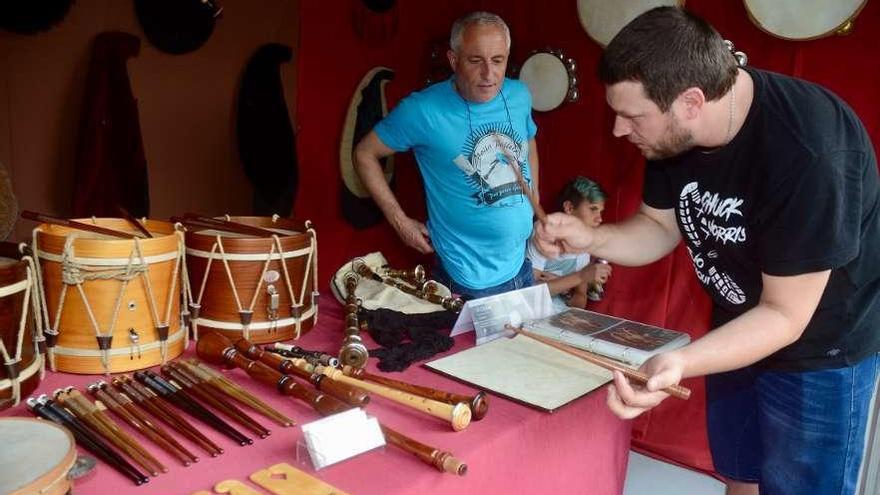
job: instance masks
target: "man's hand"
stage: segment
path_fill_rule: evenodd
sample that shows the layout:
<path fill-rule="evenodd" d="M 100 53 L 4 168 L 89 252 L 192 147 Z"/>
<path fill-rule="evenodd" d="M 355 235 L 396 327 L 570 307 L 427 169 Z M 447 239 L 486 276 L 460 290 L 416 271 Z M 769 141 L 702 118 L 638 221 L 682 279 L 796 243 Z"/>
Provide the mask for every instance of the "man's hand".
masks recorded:
<path fill-rule="evenodd" d="M 678 384 L 682 377 L 686 362 L 684 357 L 676 351 L 656 355 L 644 363 L 639 369 L 650 377 L 646 385 L 640 385 L 629 382 L 620 371 L 613 371 L 614 383 L 608 387 L 607 404 L 610 410 L 621 419 L 632 419 L 658 405 L 669 396 L 660 390 L 666 387 Z"/>
<path fill-rule="evenodd" d="M 593 230 L 576 217 L 563 213 L 554 213 L 547 216 L 547 222 L 535 222 L 534 233 L 535 245 L 541 253 L 549 258 L 554 258 L 565 252 L 575 253 L 586 252 L 594 240 Z"/>
<path fill-rule="evenodd" d="M 586 266 L 579 271 L 579 275 L 581 276 L 581 280 L 585 283 L 600 283 L 604 284 L 610 276 L 612 271 L 611 265 L 606 263 L 595 263 Z"/>
<path fill-rule="evenodd" d="M 434 251 L 430 241 L 429 233 L 426 227 L 423 223 L 406 216 L 401 216 L 393 221 L 392 225 L 403 242 L 408 246 L 424 254 L 431 253 Z"/>

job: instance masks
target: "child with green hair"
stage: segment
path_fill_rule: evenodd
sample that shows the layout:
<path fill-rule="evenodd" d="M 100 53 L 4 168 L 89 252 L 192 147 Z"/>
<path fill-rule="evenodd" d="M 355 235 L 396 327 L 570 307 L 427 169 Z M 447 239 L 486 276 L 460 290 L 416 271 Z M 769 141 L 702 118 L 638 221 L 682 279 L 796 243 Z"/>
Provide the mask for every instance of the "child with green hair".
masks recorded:
<path fill-rule="evenodd" d="M 568 306 L 584 308 L 587 302 L 587 292 L 590 284 L 603 284 L 611 274 L 611 266 L 606 263 L 590 263 L 590 255 L 585 253 L 575 254 L 566 253 L 554 259 L 549 259 L 542 255 L 530 240 L 527 250 L 527 255 L 532 264 L 535 283 L 546 283 L 553 298 L 554 306 L 561 310 Z M 598 227 L 601 223 L 607 195 L 597 183 L 585 177 L 578 176 L 564 187 L 559 197 L 559 207 L 565 213 L 576 217 L 590 227 Z"/>

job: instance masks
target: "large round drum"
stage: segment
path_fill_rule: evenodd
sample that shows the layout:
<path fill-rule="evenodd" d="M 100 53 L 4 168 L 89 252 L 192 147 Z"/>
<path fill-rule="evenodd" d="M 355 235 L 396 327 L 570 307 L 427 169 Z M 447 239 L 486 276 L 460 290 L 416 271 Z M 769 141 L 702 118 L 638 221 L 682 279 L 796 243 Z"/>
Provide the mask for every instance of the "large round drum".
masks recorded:
<path fill-rule="evenodd" d="M 21 256 L 16 245 L 9 243 L 0 243 L 0 364 L 8 365 L 0 367 L 0 410 L 17 405 L 23 396 L 30 394 L 38 385 L 43 367 L 42 355 L 38 351 L 41 334 L 35 330 L 34 306 L 35 302 L 35 276 L 28 257 Z"/>
<path fill-rule="evenodd" d="M 763 31 L 783 39 L 792 40 L 811 40 L 837 34 L 847 34 L 852 28 L 852 22 L 868 0 L 745 0 L 745 5 L 750 19 Z"/>
<path fill-rule="evenodd" d="M 527 85 L 532 97 L 532 108 L 537 111 L 547 111 L 555 109 L 567 101 L 575 101 L 579 98 L 576 86 L 575 62 L 557 50 L 540 50 L 531 54 L 523 64 L 519 74 L 519 79 Z"/>
<path fill-rule="evenodd" d="M 577 5 L 579 18 L 582 26 L 590 37 L 604 48 L 624 26 L 643 13 L 655 7 L 664 6 L 684 6 L 684 0 L 578 0 Z"/>
<path fill-rule="evenodd" d="M 58 371 L 90 374 L 123 372 L 147 368 L 164 362 L 181 354 L 185 346 L 185 330 L 180 323 L 180 293 L 182 273 L 182 242 L 171 223 L 148 220 L 143 223 L 152 234 L 152 238 L 121 239 L 63 226 L 44 224 L 37 228 L 33 249 L 40 262 L 50 329 L 45 330 L 50 364 Z M 135 235 L 140 234 L 124 219 L 101 218 L 78 221 Z"/>
<path fill-rule="evenodd" d="M 189 228 L 186 234 L 186 258 L 194 328 L 197 334 L 212 329 L 232 338 L 246 338 L 256 343 L 264 343 L 295 339 L 312 328 L 317 317 L 317 244 L 316 235 L 309 222 L 304 223 L 277 217 L 225 217 L 226 220 L 268 230 L 275 234 L 262 237 L 243 235 L 221 230 Z"/>
<path fill-rule="evenodd" d="M 0 451 L 0 493 L 11 495 L 28 495 L 32 494 L 51 495 L 63 495 L 71 492 L 72 482 L 67 475 L 76 460 L 76 451 L 73 437 L 67 430 L 50 422 L 36 419 L 11 417 L 0 419 L 0 436 L 3 440 L 3 447 Z"/>

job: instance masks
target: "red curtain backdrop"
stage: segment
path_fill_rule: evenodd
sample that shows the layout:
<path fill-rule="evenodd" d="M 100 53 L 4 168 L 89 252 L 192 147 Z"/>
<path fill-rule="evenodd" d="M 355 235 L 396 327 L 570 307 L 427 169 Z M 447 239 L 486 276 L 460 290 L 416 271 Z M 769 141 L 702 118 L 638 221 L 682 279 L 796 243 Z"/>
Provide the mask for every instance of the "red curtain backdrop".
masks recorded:
<path fill-rule="evenodd" d="M 344 118 L 354 88 L 368 70 L 381 64 L 394 70 L 397 77 L 385 87 L 390 107 L 411 91 L 422 88 L 431 69 L 430 54 L 432 43 L 446 41 L 452 21 L 464 13 L 482 9 L 500 14 L 511 27 L 513 42 L 510 64 L 520 65 L 532 50 L 549 47 L 563 50 L 578 63 L 580 100 L 546 113 L 536 113 L 542 201 L 546 209 L 554 209 L 554 197 L 565 182 L 578 173 L 598 180 L 610 194 L 605 221 L 613 221 L 632 215 L 640 203 L 643 160 L 635 148 L 611 135 L 612 115 L 604 101 L 604 89 L 594 75 L 601 49 L 580 27 L 575 0 L 554 0 L 511 2 L 501 0 L 428 2 L 397 0 L 395 22 L 377 22 L 370 37 L 359 37 L 354 23 L 365 19 L 360 0 L 339 0 L 331 2 L 300 1 L 300 52 L 295 55 L 298 64 L 297 141 L 301 180 L 294 216 L 314 221 L 319 236 L 321 281 L 325 288 L 330 276 L 346 259 L 379 249 L 393 265 L 405 266 L 429 260 L 402 246 L 387 224 L 357 232 L 342 219 L 338 202 L 340 181 L 338 153 Z M 843 97 L 862 118 L 876 144 L 880 135 L 880 36 L 880 2 L 870 2 L 856 19 L 853 34 L 810 41 L 785 41 L 762 32 L 751 22 L 741 1 L 689 0 L 686 6 L 709 20 L 727 38 L 749 55 L 749 65 L 801 77 L 824 85 Z M 616 267 L 604 300 L 595 309 L 631 319 L 686 331 L 696 339 L 708 329 L 710 305 L 697 282 L 685 250 L 681 248 L 653 265 L 637 268 Z M 652 455 L 711 472 L 705 430 L 703 380 L 691 379 L 684 383 L 695 390 L 689 402 L 671 399 L 634 422 L 633 446 Z M 395 191 L 406 212 L 423 220 L 425 213 L 421 182 L 410 153 L 398 157 Z"/>

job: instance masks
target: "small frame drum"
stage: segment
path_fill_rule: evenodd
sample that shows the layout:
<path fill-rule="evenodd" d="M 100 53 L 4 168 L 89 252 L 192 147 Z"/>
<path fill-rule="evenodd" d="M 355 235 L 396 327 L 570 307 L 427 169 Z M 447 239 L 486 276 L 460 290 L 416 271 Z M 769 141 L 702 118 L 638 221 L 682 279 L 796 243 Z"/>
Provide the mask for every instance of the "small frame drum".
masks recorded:
<path fill-rule="evenodd" d="M 576 101 L 578 96 L 575 60 L 567 57 L 559 50 L 546 49 L 533 52 L 525 61 L 520 69 L 519 78 L 528 87 L 532 97 L 532 108 L 537 111 L 547 111 L 555 109 L 564 103 Z"/>
<path fill-rule="evenodd" d="M 64 495 L 71 491 L 72 483 L 67 474 L 76 461 L 76 451 L 73 437 L 66 429 L 50 422 L 29 418 L 9 417 L 0 419 L 0 436 L 3 440 L 4 449 L 0 449 L 0 493 L 11 495 L 28 495 L 32 494 L 51 495 Z"/>
<path fill-rule="evenodd" d="M 294 339 L 311 329 L 317 318 L 317 236 L 309 221 L 303 223 L 278 217 L 226 217 L 226 220 L 268 230 L 277 234 L 265 237 L 250 236 L 216 229 L 187 227 L 185 239 L 189 288 L 186 292 L 190 305 L 196 340 L 200 331 L 214 330 L 234 339 L 243 337 L 255 343 L 266 343 Z"/>
<path fill-rule="evenodd" d="M 0 362 L 0 410 L 17 405 L 23 396 L 30 394 L 37 386 L 44 372 L 43 356 L 40 350 L 44 349 L 42 333 L 36 329 L 37 319 L 35 318 L 37 305 L 35 266 L 30 256 L 21 256 L 17 245 L 10 243 L 0 243 Z"/>
<path fill-rule="evenodd" d="M 49 327 L 45 331 L 49 361 L 53 370 L 76 373 L 91 374 L 123 372 L 147 368 L 162 363 L 181 354 L 186 345 L 185 330 L 181 325 L 180 296 L 182 273 L 182 236 L 175 232 L 172 223 L 147 220 L 142 223 L 152 234 L 152 238 L 119 239 L 60 225 L 42 224 L 34 231 L 33 250 L 40 262 L 40 272 Z M 135 235 L 141 235 L 125 219 L 99 218 L 78 221 Z"/>

